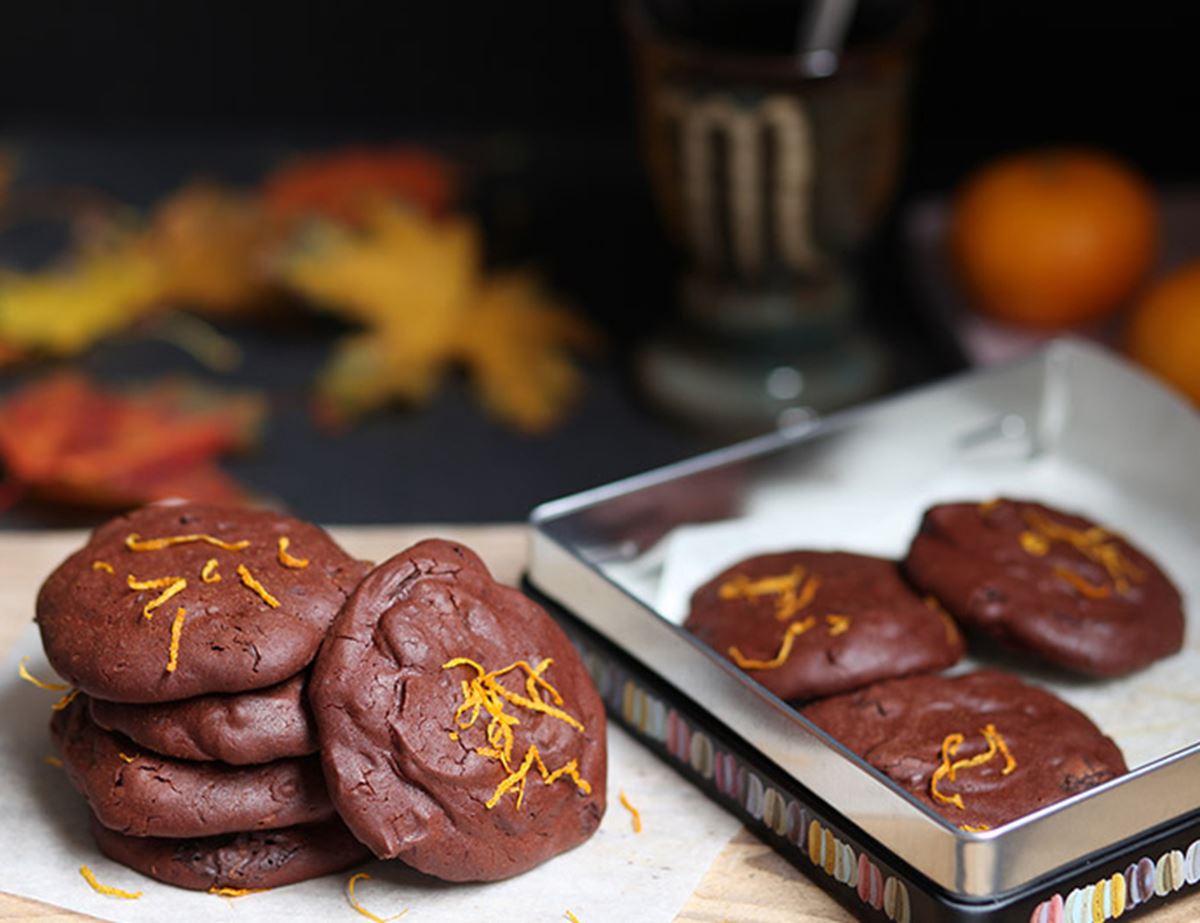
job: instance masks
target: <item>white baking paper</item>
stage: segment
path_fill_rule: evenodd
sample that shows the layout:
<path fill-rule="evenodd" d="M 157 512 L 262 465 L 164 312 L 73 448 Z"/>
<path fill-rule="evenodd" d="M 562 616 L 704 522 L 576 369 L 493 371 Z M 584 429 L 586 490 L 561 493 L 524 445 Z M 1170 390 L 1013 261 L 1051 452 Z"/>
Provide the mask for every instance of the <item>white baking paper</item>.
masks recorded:
<path fill-rule="evenodd" d="M 967 466 L 952 463 L 936 469 L 918 463 L 905 471 L 906 460 L 861 452 L 852 456 L 859 467 L 813 483 L 777 481 L 763 487 L 748 501 L 749 515 L 735 520 L 676 529 L 655 553 L 663 562 L 655 599 L 658 611 L 678 625 L 685 620 L 691 593 L 721 570 L 753 554 L 794 549 L 841 550 L 903 558 L 925 508 L 937 502 L 987 499 L 1000 495 L 1037 499 L 1063 509 L 1079 511 L 1126 535 L 1161 564 L 1182 592 L 1189 621 L 1183 652 L 1125 678 L 1104 680 L 1071 679 L 1023 658 L 989 659 L 987 663 L 1015 671 L 1050 689 L 1091 717 L 1121 748 L 1131 768 L 1200 741 L 1200 542 L 1196 541 L 1200 524 L 1178 515 L 1164 515 L 1094 471 L 1058 454 L 1029 460 L 1019 448 L 1008 457 L 1001 455 Z M 983 665 L 980 659 L 967 659 L 957 670 Z M 641 575 L 640 593 L 649 594 L 647 575 Z"/>
<path fill-rule="evenodd" d="M 515 879 L 489 884 L 446 884 L 415 874 L 398 862 L 375 861 L 339 874 L 233 900 L 162 885 L 101 856 L 90 839 L 86 807 L 61 770 L 44 762 L 52 750 L 47 728 L 51 704 L 58 696 L 17 679 L 18 658 L 27 656 L 34 676 L 52 677 L 32 624 L 21 636 L 0 670 L 0 856 L 0 890 L 114 921 L 215 920 L 297 923 L 301 921 L 362 921 L 345 896 L 345 882 L 354 871 L 368 871 L 374 878 L 357 885 L 357 897 L 368 910 L 384 918 L 408 908 L 404 923 L 432 923 L 495 920 L 561 921 L 569 909 L 583 923 L 606 921 L 672 921 L 713 860 L 741 825 L 622 731 L 609 726 L 609 808 L 600 828 L 587 843 Z M 90 866 L 101 883 L 145 894 L 133 901 L 93 893 L 78 871 L 82 863 Z M 632 833 L 630 816 L 617 801 L 621 789 L 640 810 L 644 826 L 641 834 Z"/>

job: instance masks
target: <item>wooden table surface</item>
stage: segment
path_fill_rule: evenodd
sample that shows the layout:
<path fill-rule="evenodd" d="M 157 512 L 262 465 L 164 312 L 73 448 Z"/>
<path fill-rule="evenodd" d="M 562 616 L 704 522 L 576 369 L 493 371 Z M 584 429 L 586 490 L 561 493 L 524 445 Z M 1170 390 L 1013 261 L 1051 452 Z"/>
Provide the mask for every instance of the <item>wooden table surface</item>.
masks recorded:
<path fill-rule="evenodd" d="M 855 918 L 744 827 L 717 856 L 674 923 L 851 923 Z M 524 526 L 513 525 L 492 526 L 446 526 L 366 527 L 332 529 L 339 541 L 352 553 L 371 560 L 381 560 L 416 540 L 433 535 L 457 539 L 478 550 L 501 581 L 516 583 L 523 569 L 526 547 Z M 81 532 L 0 534 L 0 654 L 6 653 L 31 616 L 37 581 L 83 541 Z M 36 920 L 40 923 L 55 923 L 95 919 L 45 904 L 0 893 L 0 920 Z M 1200 892 L 1139 918 L 1160 923 L 1194 923 L 1200 919 Z"/>

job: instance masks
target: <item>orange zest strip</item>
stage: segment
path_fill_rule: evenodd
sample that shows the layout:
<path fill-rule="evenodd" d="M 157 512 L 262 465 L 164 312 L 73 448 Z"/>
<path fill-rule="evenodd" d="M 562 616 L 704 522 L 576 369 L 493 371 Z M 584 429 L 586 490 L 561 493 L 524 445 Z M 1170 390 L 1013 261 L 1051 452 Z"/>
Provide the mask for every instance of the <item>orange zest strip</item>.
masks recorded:
<path fill-rule="evenodd" d="M 569 910 L 563 912 L 565 916 L 571 923 L 580 923 L 579 919 Z"/>
<path fill-rule="evenodd" d="M 26 664 L 29 658 L 27 656 L 20 659 L 18 667 L 18 674 L 20 678 L 43 690 L 50 691 L 64 691 L 69 688 L 66 684 L 44 681 L 32 675 L 27 669 Z"/>
<path fill-rule="evenodd" d="M 62 760 L 58 756 L 52 755 L 48 755 L 44 757 L 44 762 L 49 765 L 53 766 L 57 768 L 62 768 L 63 766 Z"/>
<path fill-rule="evenodd" d="M 143 616 L 148 620 L 153 618 L 153 612 L 187 587 L 187 580 L 179 576 L 155 578 L 147 580 L 139 580 L 131 574 L 127 578 L 127 583 L 130 589 L 138 591 L 166 587 L 161 594 L 148 602 L 143 609 Z"/>
<path fill-rule="evenodd" d="M 125 546 L 132 551 L 141 552 L 162 550 L 175 545 L 199 542 L 203 542 L 228 551 L 240 551 L 250 546 L 250 540 L 242 540 L 234 542 L 227 542 L 206 534 L 196 534 L 182 535 L 149 539 L 143 539 L 136 533 L 132 533 L 125 538 Z"/>
<path fill-rule="evenodd" d="M 852 620 L 850 616 L 835 614 L 828 614 L 824 617 L 828 626 L 828 633 L 830 637 L 836 637 L 846 632 L 850 627 Z"/>
<path fill-rule="evenodd" d="M 63 696 L 50 707 L 54 711 L 61 711 L 68 707 L 80 693 L 80 689 L 72 689 Z"/>
<path fill-rule="evenodd" d="M 169 658 L 165 668 L 167 673 L 174 673 L 177 668 L 181 634 L 187 610 L 183 607 L 178 607 L 171 629 L 171 638 L 169 652 Z"/>
<path fill-rule="evenodd" d="M 944 777 L 952 782 L 956 780 L 957 770 L 977 767 L 988 763 L 999 753 L 1005 757 L 1005 766 L 1001 774 L 1007 776 L 1017 768 L 1017 764 L 1002 736 L 993 724 L 987 724 L 980 732 L 988 744 L 988 750 L 973 757 L 950 762 L 964 741 L 963 734 L 954 733 L 946 736 L 943 741 L 941 751 L 943 760 L 931 778 L 930 791 L 935 800 L 953 805 L 961 810 L 966 809 L 961 794 L 945 795 L 938 788 L 939 783 Z"/>
<path fill-rule="evenodd" d="M 235 898 L 257 893 L 263 893 L 270 890 L 269 888 L 238 888 L 213 886 L 207 889 L 207 893 L 224 897 Z"/>
<path fill-rule="evenodd" d="M 400 917 L 408 912 L 407 908 L 401 912 L 385 918 L 377 915 L 363 907 L 356 898 L 355 889 L 357 882 L 361 880 L 371 880 L 372 876 L 364 872 L 351 876 L 347 883 L 347 899 L 354 910 L 375 923 L 387 923 Z"/>
<path fill-rule="evenodd" d="M 278 540 L 278 560 L 283 566 L 294 569 L 299 569 L 306 568 L 309 564 L 309 560 L 304 558 L 299 558 L 289 554 L 287 550 L 290 544 L 290 539 L 285 536 L 280 536 Z"/>
<path fill-rule="evenodd" d="M 93 561 L 91 566 L 93 571 L 103 571 L 111 575 L 115 573 L 113 566 L 107 562 L 100 560 Z"/>
<path fill-rule="evenodd" d="M 803 634 L 815 626 L 815 619 L 810 616 L 801 621 L 794 622 L 786 629 L 779 649 L 775 657 L 769 660 L 757 660 L 746 658 L 737 646 L 731 646 L 728 651 L 730 657 L 736 665 L 745 670 L 769 670 L 776 669 L 783 665 L 789 657 L 793 647 L 795 638 Z"/>
<path fill-rule="evenodd" d="M 642 832 L 642 823 L 639 810 L 631 804 L 622 789 L 619 793 L 619 799 L 620 803 L 631 815 L 633 832 L 636 834 Z"/>
<path fill-rule="evenodd" d="M 130 900 L 140 899 L 144 892 L 140 891 L 132 892 L 102 884 L 98 881 L 90 868 L 86 865 L 81 865 L 79 871 L 82 876 L 92 889 L 98 893 Z"/>
<path fill-rule="evenodd" d="M 506 711 L 506 705 L 510 704 L 560 720 L 582 733 L 585 729 L 580 722 L 562 709 L 548 703 L 542 696 L 543 689 L 557 705 L 563 703 L 561 695 L 542 675 L 554 662 L 549 657 L 532 667 L 527 661 L 518 661 L 501 669 L 489 672 L 470 658 L 458 657 L 443 663 L 443 670 L 468 665 L 477 674 L 469 680 L 459 681 L 463 699 L 453 716 L 460 732 L 474 725 L 483 711 L 491 718 L 485 730 L 487 745 L 474 748 L 478 755 L 498 761 L 508 774 L 499 784 L 485 806 L 491 810 L 507 792 L 516 788 L 516 808 L 520 809 L 529 772 L 535 765 L 544 784 L 548 785 L 568 776 L 585 795 L 591 792 L 590 783 L 580 777 L 576 759 L 551 772 L 534 745 L 530 745 L 519 767 L 513 768 L 514 727 L 520 724 L 520 718 Z M 499 682 L 501 676 L 518 669 L 526 672 L 526 696 L 519 695 Z M 451 732 L 451 739 L 458 739 L 458 734 Z"/>
<path fill-rule="evenodd" d="M 994 498 L 978 504 L 978 510 L 981 515 L 987 515 L 995 509 L 999 507 L 1004 501 L 1002 498 Z"/>
<path fill-rule="evenodd" d="M 1049 542 L 1041 535 L 1031 531 L 1024 531 L 1019 536 L 1019 542 L 1023 550 L 1030 555 L 1039 557 L 1047 554 L 1049 550 Z"/>
<path fill-rule="evenodd" d="M 243 584 L 254 592 L 268 605 L 273 608 L 279 607 L 280 603 L 272 594 L 268 592 L 262 584 L 255 578 L 244 564 L 238 564 L 237 571 Z"/>
<path fill-rule="evenodd" d="M 1144 578 L 1144 573 L 1122 554 L 1119 546 L 1108 531 L 1098 526 L 1091 527 L 1085 530 L 1075 529 L 1047 517 L 1036 510 L 1025 511 L 1024 518 L 1031 529 L 1048 541 L 1059 541 L 1072 545 L 1080 553 L 1104 567 L 1119 593 L 1125 593 L 1130 587 L 1130 581 L 1141 582 Z"/>
<path fill-rule="evenodd" d="M 815 574 L 807 575 L 805 567 L 797 565 L 787 574 L 769 576 L 753 580 L 740 573 L 721 584 L 718 590 L 719 598 L 729 600 L 741 598 L 752 599 L 768 595 L 777 595 L 776 618 L 780 621 L 787 621 L 811 603 L 820 585 L 820 579 Z"/>
<path fill-rule="evenodd" d="M 128 755 L 123 752 L 119 752 L 118 755 L 121 760 L 127 764 L 129 764 L 133 762 L 137 759 L 137 755 L 131 756 Z"/>
<path fill-rule="evenodd" d="M 967 824 L 960 824 L 959 829 L 968 832 L 983 832 L 992 829 L 988 824 L 973 825 Z"/>
<path fill-rule="evenodd" d="M 1081 575 L 1065 567 L 1054 567 L 1055 576 L 1069 584 L 1082 595 L 1091 599 L 1101 599 L 1108 598 L 1111 594 L 1111 590 L 1107 585 L 1091 583 Z"/>
<path fill-rule="evenodd" d="M 208 584 L 220 582 L 222 578 L 217 571 L 218 561 L 216 558 L 211 558 L 205 564 L 201 572 L 201 578 L 202 582 Z"/>

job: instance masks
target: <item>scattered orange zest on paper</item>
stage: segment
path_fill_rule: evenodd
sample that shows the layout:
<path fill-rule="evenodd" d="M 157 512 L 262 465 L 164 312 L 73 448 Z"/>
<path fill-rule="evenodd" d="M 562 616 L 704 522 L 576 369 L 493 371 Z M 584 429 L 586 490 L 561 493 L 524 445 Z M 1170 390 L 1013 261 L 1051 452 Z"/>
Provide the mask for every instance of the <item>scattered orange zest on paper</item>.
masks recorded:
<path fill-rule="evenodd" d="M 243 564 L 238 564 L 237 571 L 243 584 L 254 592 L 268 605 L 273 608 L 278 608 L 280 603 L 252 574 L 248 568 Z"/>
<path fill-rule="evenodd" d="M 387 923 L 400 917 L 408 912 L 408 908 L 389 917 L 381 917 L 368 910 L 359 903 L 355 893 L 355 888 L 358 881 L 363 880 L 371 880 L 372 876 L 364 871 L 351 876 L 347 883 L 347 895 L 349 902 L 354 910 L 375 923 Z"/>
<path fill-rule="evenodd" d="M 219 896 L 233 898 L 246 896 L 252 894 L 263 893 L 272 889 L 266 888 L 238 888 L 213 886 L 207 889 L 207 893 Z"/>
<path fill-rule="evenodd" d="M 80 693 L 80 689 L 72 689 L 63 696 L 50 707 L 54 711 L 61 711 L 68 707 Z"/>
<path fill-rule="evenodd" d="M 144 892 L 140 891 L 132 892 L 102 884 L 98 881 L 90 868 L 86 865 L 81 865 L 79 871 L 82 876 L 92 889 L 98 893 L 130 900 L 140 899 Z"/>
<path fill-rule="evenodd" d="M 68 685 L 61 683 L 43 681 L 32 675 L 27 669 L 26 664 L 29 658 L 27 656 L 20 659 L 18 667 L 18 674 L 20 678 L 43 690 L 50 691 L 64 691 L 68 689 Z"/>
<path fill-rule="evenodd" d="M 642 832 L 642 824 L 640 812 L 636 807 L 631 804 L 623 790 L 619 792 L 619 799 L 620 803 L 631 815 L 633 832 L 636 834 Z"/>

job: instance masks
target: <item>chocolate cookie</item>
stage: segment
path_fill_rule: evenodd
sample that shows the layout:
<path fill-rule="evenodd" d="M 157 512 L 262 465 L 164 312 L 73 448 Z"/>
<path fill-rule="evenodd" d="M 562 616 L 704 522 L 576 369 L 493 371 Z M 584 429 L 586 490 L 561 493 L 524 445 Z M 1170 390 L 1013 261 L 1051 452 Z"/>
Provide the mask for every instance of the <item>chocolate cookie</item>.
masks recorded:
<path fill-rule="evenodd" d="M 90 699 L 90 716 L 101 728 L 122 734 L 141 746 L 167 756 L 194 761 L 219 761 L 233 765 L 249 765 L 315 753 L 318 748 L 315 729 L 304 696 L 307 674 L 299 674 L 284 682 L 266 689 L 234 694 L 216 694 L 160 704 L 137 705 Z"/>
<path fill-rule="evenodd" d="M 107 827 L 132 836 L 191 837 L 280 827 L 323 820 L 334 814 L 316 757 L 278 761 L 255 767 L 232 767 L 214 763 L 195 763 L 176 760 L 141 750 L 132 742 L 97 727 L 89 718 L 86 697 L 80 696 L 52 717 L 51 732 L 69 778 L 87 800 L 94 814 Z"/>
<path fill-rule="evenodd" d="M 369 851 L 353 837 L 340 821 L 333 819 L 317 824 L 199 838 L 179 839 L 128 836 L 109 829 L 92 817 L 92 833 L 101 852 L 111 859 L 165 883 L 195 890 L 273 888 L 317 877 L 347 868 L 369 857 Z"/>
<path fill-rule="evenodd" d="M 578 656 L 559 627 L 538 606 L 517 591 L 495 582 L 477 555 L 460 545 L 434 539 L 418 544 L 378 566 L 361 583 L 335 621 L 314 668 L 310 689 L 329 791 L 346 826 L 380 858 L 398 857 L 421 871 L 450 880 L 496 880 L 520 873 L 588 839 L 599 824 L 605 808 L 606 748 L 604 708 Z"/>
<path fill-rule="evenodd" d="M 956 662 L 964 652 L 960 634 L 945 614 L 913 595 L 893 561 L 842 552 L 793 551 L 752 557 L 725 570 L 693 593 L 686 628 L 783 699 L 806 699 L 848 691 L 878 680 L 944 668 Z"/>
<path fill-rule="evenodd" d="M 918 676 L 884 682 L 807 706 L 802 713 L 825 731 L 961 829 L 980 830 L 996 827 L 1128 771 L 1119 749 L 1087 717 L 1052 694 L 999 671 L 978 671 L 956 677 Z"/>
<path fill-rule="evenodd" d="M 1154 562 L 1125 539 L 1081 517 L 1031 502 L 1004 499 L 983 503 L 953 503 L 928 509 L 903 565 L 909 577 L 920 590 L 935 595 L 954 617 L 1014 649 L 1032 653 L 1053 664 L 1097 677 L 1126 674 L 1181 649 L 1185 624 L 1179 592 Z"/>
<path fill-rule="evenodd" d="M 59 674 L 88 693 L 104 700 L 139 703 L 169 701 L 217 692 L 235 692 L 272 686 L 300 672 L 312 660 L 333 617 L 367 568 L 347 555 L 319 527 L 274 513 L 188 504 L 155 504 L 98 527 L 86 545 L 59 566 L 40 589 L 36 614 L 48 660 Z"/>

